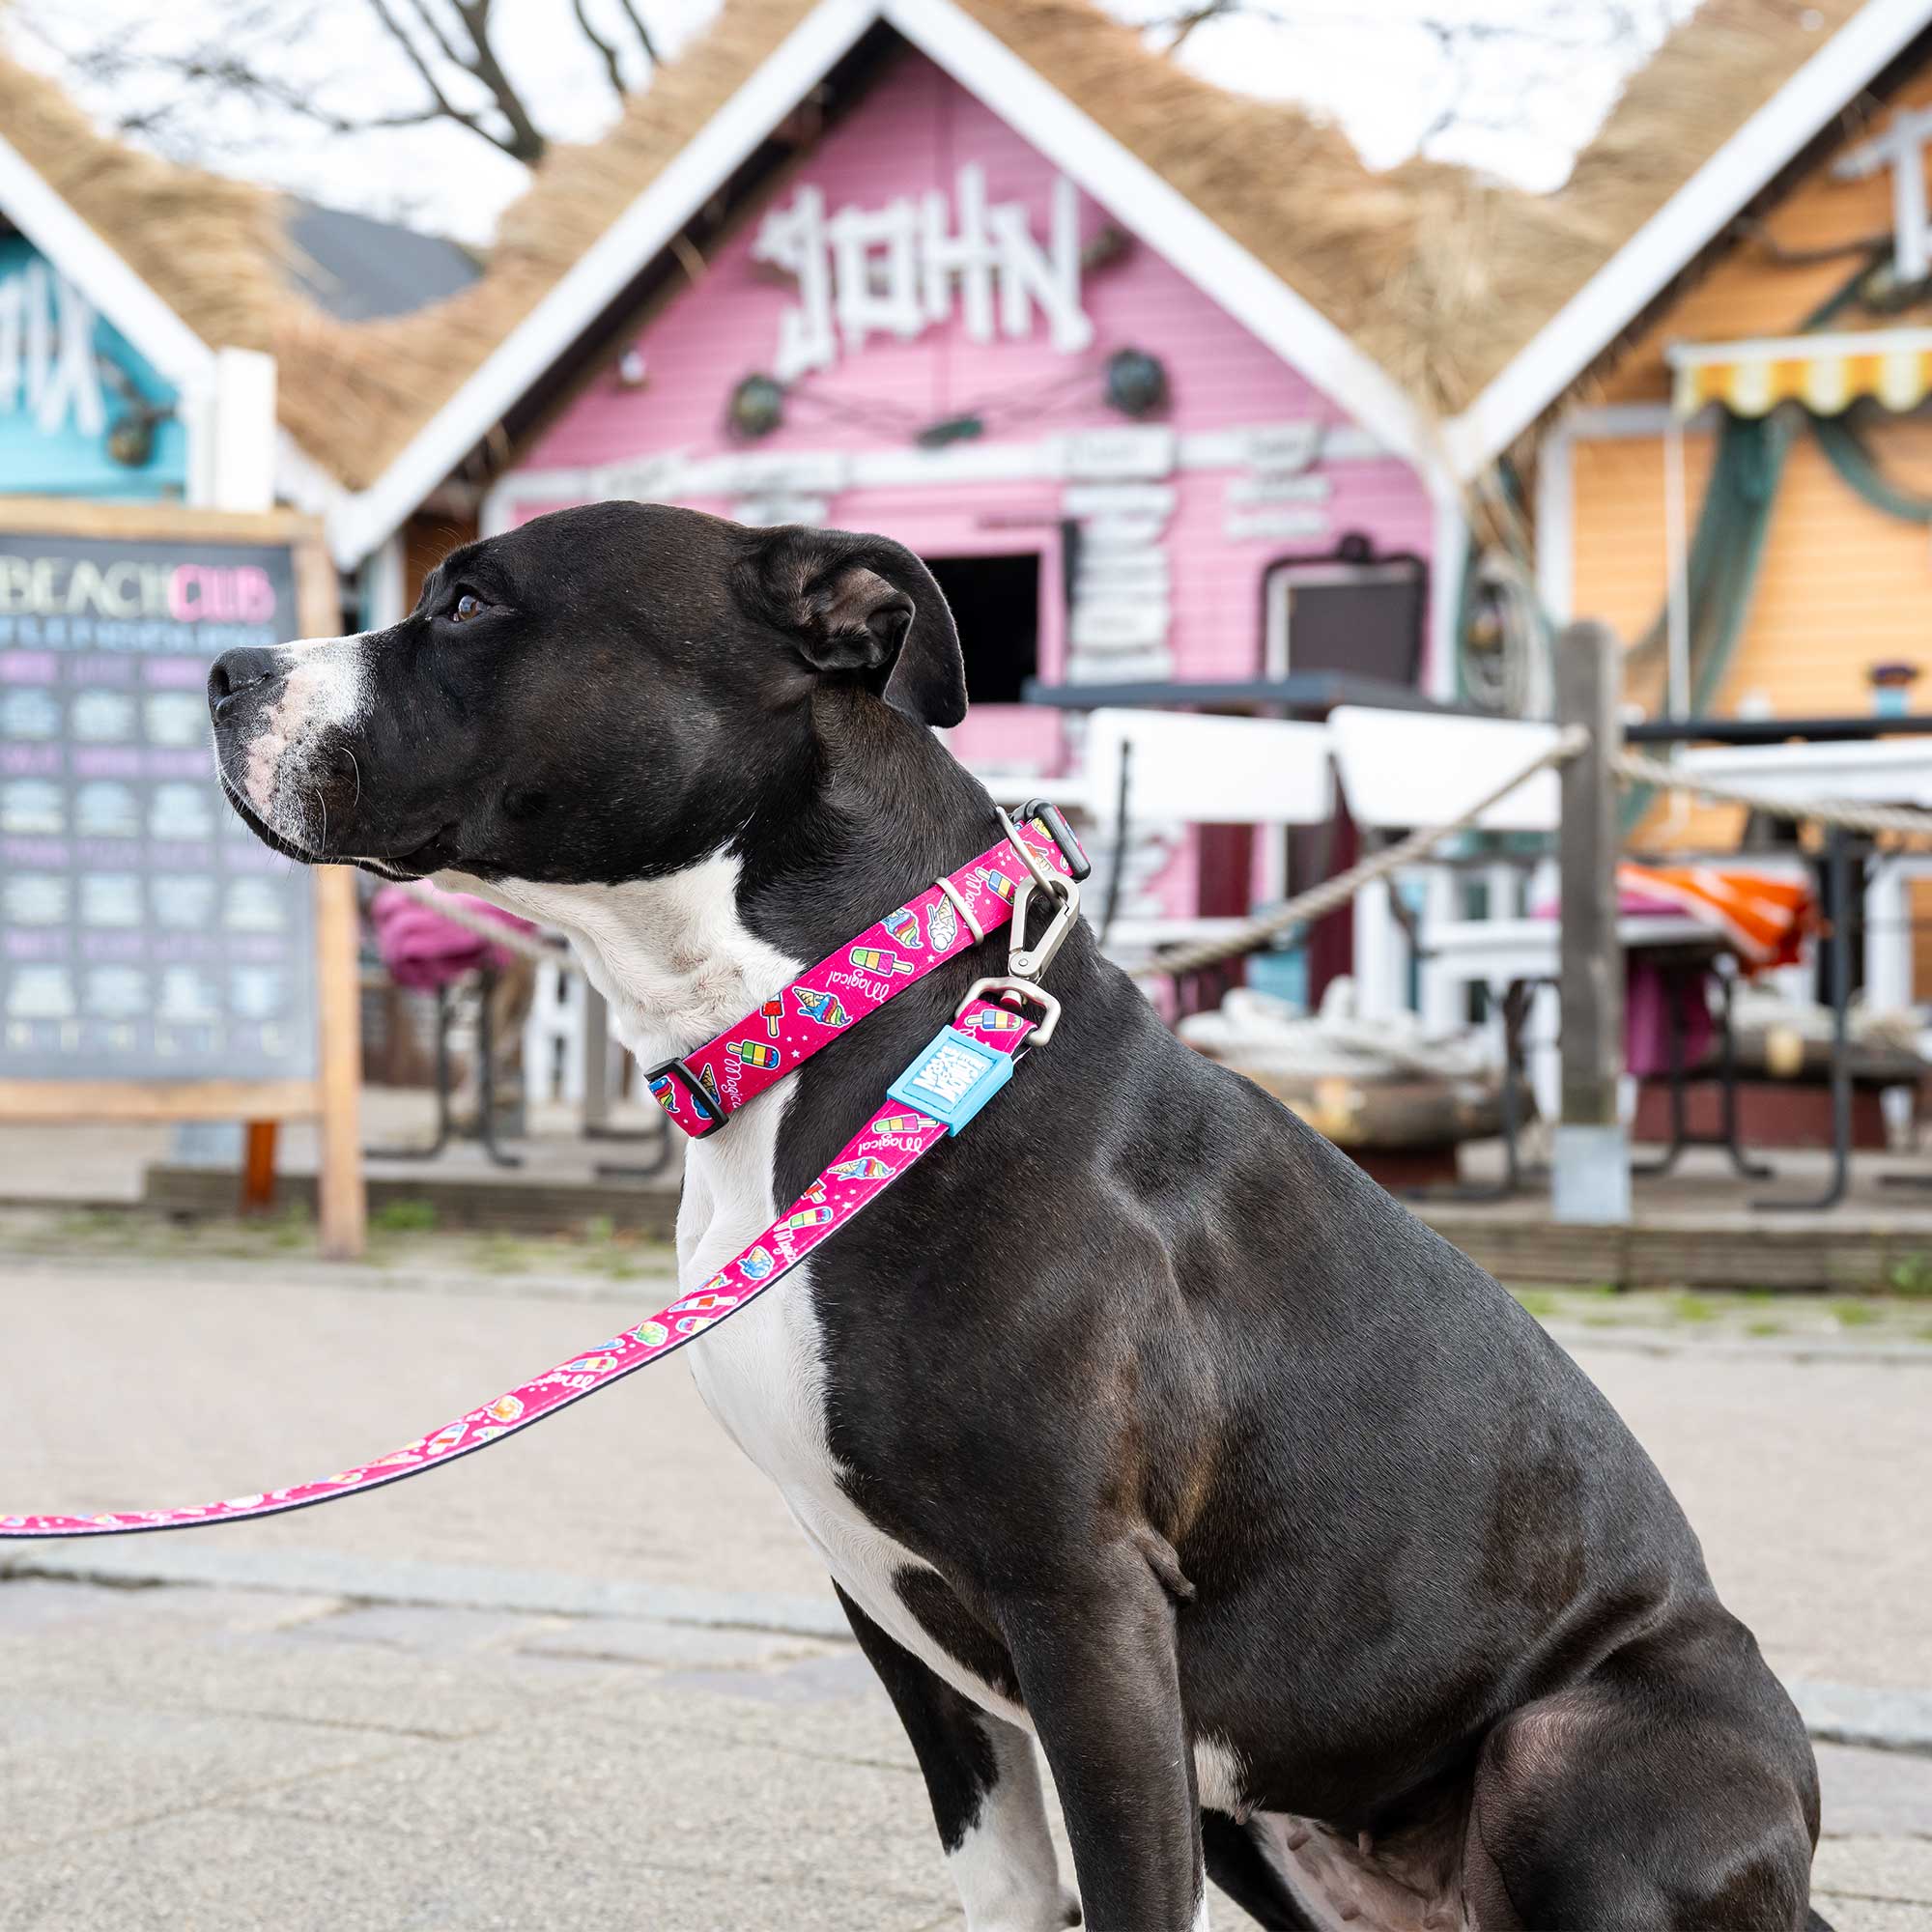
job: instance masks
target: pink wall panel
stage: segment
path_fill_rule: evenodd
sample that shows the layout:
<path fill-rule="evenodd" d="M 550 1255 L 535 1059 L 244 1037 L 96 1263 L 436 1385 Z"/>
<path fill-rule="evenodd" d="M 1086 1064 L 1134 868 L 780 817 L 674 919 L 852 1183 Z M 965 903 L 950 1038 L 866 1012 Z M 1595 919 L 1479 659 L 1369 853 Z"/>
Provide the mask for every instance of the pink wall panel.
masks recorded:
<path fill-rule="evenodd" d="M 1146 245 L 1136 244 L 1122 261 L 1087 273 L 1083 304 L 1095 328 L 1094 346 L 1077 358 L 1055 353 L 1040 327 L 1026 340 L 974 344 L 954 323 L 934 327 L 910 343 L 874 335 L 863 351 L 803 380 L 784 427 L 756 444 L 759 449 L 857 449 L 909 441 L 912 429 L 980 404 L 1007 404 L 1009 420 L 988 425 L 988 436 L 1001 439 L 1122 421 L 1099 402 L 1098 369 L 1111 351 L 1129 344 L 1160 355 L 1173 376 L 1175 420 L 1194 430 L 1308 416 L 1342 421 L 1342 412 Z M 722 425 L 726 399 L 741 376 L 771 367 L 791 286 L 750 258 L 755 218 L 725 246 L 696 287 L 657 319 L 642 343 L 650 378 L 642 390 L 625 390 L 605 375 L 564 413 L 524 460 L 532 468 L 591 466 L 655 449 L 680 448 L 696 454 L 731 448 Z M 1045 238 L 1053 169 L 1012 130 L 921 56 L 908 55 L 806 162 L 776 203 L 784 206 L 801 183 L 821 188 L 829 211 L 848 205 L 868 209 L 937 187 L 952 195 L 956 169 L 968 161 L 985 167 L 990 201 L 1024 203 L 1037 238 Z M 1094 375 L 1073 393 L 1012 412 L 1022 398 L 1086 369 Z M 905 426 L 857 422 L 839 412 L 841 406 L 905 414 Z M 1089 239 L 1106 223 L 1100 209 L 1083 201 L 1083 236 Z"/>

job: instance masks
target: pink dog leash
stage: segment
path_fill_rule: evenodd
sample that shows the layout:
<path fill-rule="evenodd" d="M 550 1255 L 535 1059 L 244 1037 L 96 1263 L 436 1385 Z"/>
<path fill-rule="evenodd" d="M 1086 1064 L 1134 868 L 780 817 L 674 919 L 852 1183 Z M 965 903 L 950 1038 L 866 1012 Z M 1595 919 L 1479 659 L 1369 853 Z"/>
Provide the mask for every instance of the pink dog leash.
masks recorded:
<path fill-rule="evenodd" d="M 1033 982 L 1077 917 L 1078 895 L 1068 874 L 1086 871 L 1085 860 L 1056 812 L 1046 811 L 1047 836 L 1009 823 L 1008 840 L 884 920 L 704 1047 L 654 1073 L 651 1085 L 673 1121 L 697 1139 L 723 1126 L 724 1118 L 859 1019 L 1019 913 L 1007 977 L 977 981 L 955 1015 L 892 1085 L 885 1101 L 791 1208 L 701 1286 L 649 1318 L 381 1459 L 326 1478 L 196 1507 L 93 1515 L 0 1514 L 0 1540 L 55 1539 L 172 1529 L 277 1515 L 384 1486 L 481 1450 L 669 1354 L 768 1291 L 945 1138 L 959 1131 L 1011 1077 L 1015 1060 L 1030 1035 L 1046 1041 L 1059 1007 Z M 871 977 L 849 989 L 830 977 L 849 971 L 854 952 L 886 951 L 875 943 L 881 933 L 909 970 Z M 1023 918 L 1030 892 L 1047 886 L 1057 902 L 1054 920 L 1038 942 L 1027 948 Z M 704 1074 L 725 1060 L 766 1078 L 705 1083 Z M 785 1057 L 769 1063 L 731 1051 L 733 1041 L 757 1042 L 761 1036 Z M 850 989 L 859 1009 L 829 1018 L 826 1006 Z M 1007 1003 L 1020 999 L 1042 1008 L 1046 1018 L 1036 1022 Z M 790 1019 L 824 1028 L 823 1037 L 801 1035 Z"/>

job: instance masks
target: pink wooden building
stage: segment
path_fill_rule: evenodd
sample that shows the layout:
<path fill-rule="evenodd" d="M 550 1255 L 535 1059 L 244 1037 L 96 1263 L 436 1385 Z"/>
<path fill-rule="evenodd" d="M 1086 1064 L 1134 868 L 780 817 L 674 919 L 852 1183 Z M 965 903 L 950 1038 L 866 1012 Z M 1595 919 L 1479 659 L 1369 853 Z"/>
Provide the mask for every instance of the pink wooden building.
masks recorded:
<path fill-rule="evenodd" d="M 1029 688 L 1247 679 L 1292 671 L 1348 670 L 1442 695 L 1449 681 L 1446 624 L 1467 538 L 1426 435 L 1394 385 L 1291 287 L 979 20 L 943 0 L 820 1 L 422 435 L 430 476 L 439 426 L 494 378 L 499 417 L 518 393 L 541 392 L 480 507 L 485 531 L 570 503 L 619 496 L 677 502 L 752 522 L 809 522 L 891 534 L 929 561 L 959 615 L 974 710 L 951 743 L 1001 797 L 1044 789 L 1081 801 L 1080 713 L 1024 701 Z M 1279 879 L 1281 856 L 1174 825 L 1140 825 L 1131 875 L 1135 913 L 1235 913 Z M 727 204 L 698 249 L 677 213 Z M 816 103 L 803 133 L 797 102 Z"/>

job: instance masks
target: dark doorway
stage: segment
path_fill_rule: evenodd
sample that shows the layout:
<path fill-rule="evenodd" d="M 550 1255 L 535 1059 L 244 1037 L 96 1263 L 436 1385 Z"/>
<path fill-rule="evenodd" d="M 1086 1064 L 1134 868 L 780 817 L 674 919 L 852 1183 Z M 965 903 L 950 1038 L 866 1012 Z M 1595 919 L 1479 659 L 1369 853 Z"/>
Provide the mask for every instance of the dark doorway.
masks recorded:
<path fill-rule="evenodd" d="M 975 704 L 1019 703 L 1024 681 L 1038 672 L 1041 559 L 1037 552 L 1004 554 L 925 557 L 952 609 L 962 641 L 969 699 Z"/>
<path fill-rule="evenodd" d="M 1418 682 L 1423 654 L 1428 575 L 1423 559 L 1410 554 L 1377 554 L 1368 536 L 1351 531 L 1331 554 L 1275 559 L 1263 574 L 1263 668 L 1266 676 L 1338 670 L 1412 687 Z M 1327 826 L 1297 828 L 1287 835 L 1286 887 L 1290 894 L 1312 886 L 1351 865 L 1359 854 L 1356 829 L 1339 799 L 1334 820 Z M 1353 970 L 1353 916 L 1346 906 L 1315 923 L 1307 935 L 1309 999 L 1312 1007 L 1333 980 Z"/>

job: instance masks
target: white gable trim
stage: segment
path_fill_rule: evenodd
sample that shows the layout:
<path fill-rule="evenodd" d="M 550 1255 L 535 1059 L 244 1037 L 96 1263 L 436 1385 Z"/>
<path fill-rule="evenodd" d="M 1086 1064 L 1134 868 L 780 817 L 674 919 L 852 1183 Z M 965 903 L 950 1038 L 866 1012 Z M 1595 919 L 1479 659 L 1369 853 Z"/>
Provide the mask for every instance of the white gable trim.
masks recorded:
<path fill-rule="evenodd" d="M 1587 365 L 1743 207 L 1928 23 L 1927 0 L 1868 0 L 1584 285 L 1445 431 L 1458 474 L 1478 474 L 1548 408 Z"/>
<path fill-rule="evenodd" d="M 393 532 L 650 260 L 663 251 L 708 198 L 878 17 L 877 0 L 822 0 L 705 126 L 413 437 L 375 484 L 350 497 L 329 520 L 329 541 L 340 565 L 352 568 Z"/>
<path fill-rule="evenodd" d="M 352 494 L 303 449 L 287 429 L 278 427 L 275 433 L 274 471 L 276 495 L 282 499 L 306 514 L 326 517 L 347 503 Z"/>
<path fill-rule="evenodd" d="M 385 539 L 571 345 L 584 327 L 674 236 L 779 122 L 875 21 L 882 18 L 1016 129 L 1212 298 L 1342 406 L 1383 443 L 1438 482 L 1448 471 L 1422 416 L 1380 368 L 1239 244 L 949 0 L 823 0 L 416 435 L 375 484 L 340 504 L 329 519 L 330 543 L 339 563 L 351 568 Z"/>
<path fill-rule="evenodd" d="M 160 376 L 186 393 L 213 382 L 214 353 L 184 321 L 69 205 L 16 150 L 0 138 L 0 211 L 121 332 Z"/>

